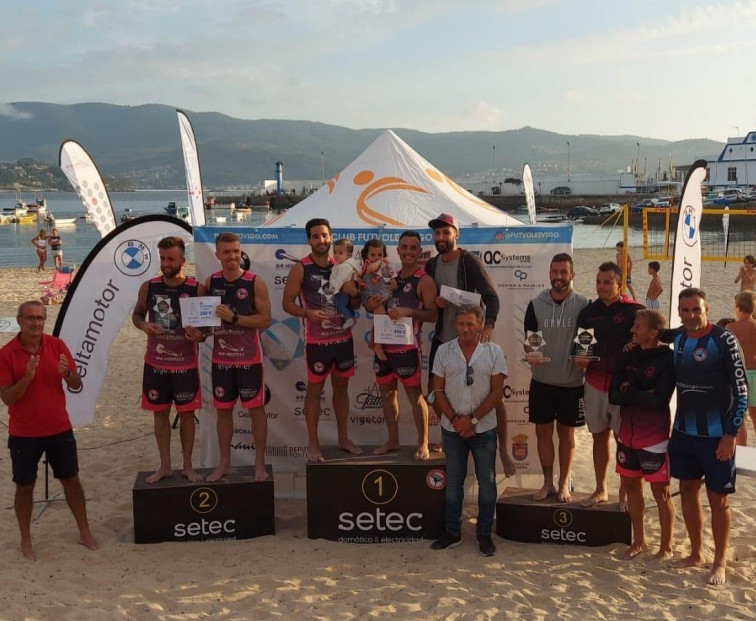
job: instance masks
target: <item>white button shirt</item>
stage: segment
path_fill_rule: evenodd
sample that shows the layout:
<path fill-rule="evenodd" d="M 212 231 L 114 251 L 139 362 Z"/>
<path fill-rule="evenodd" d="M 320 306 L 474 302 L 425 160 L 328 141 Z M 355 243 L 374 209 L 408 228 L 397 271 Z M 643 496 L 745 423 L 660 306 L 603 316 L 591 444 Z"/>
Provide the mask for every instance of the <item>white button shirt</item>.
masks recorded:
<path fill-rule="evenodd" d="M 471 415 L 491 392 L 491 377 L 498 374 L 507 375 L 506 358 L 500 346 L 494 342 L 479 343 L 472 355 L 469 364 L 473 371 L 473 384 L 467 386 L 467 361 L 459 346 L 457 338 L 440 346 L 436 353 L 432 373 L 446 380 L 444 392 L 454 412 L 460 415 Z M 490 409 L 475 427 L 475 433 L 483 433 L 496 427 L 497 423 L 495 409 Z M 441 416 L 441 426 L 448 431 L 456 432 L 446 416 Z"/>

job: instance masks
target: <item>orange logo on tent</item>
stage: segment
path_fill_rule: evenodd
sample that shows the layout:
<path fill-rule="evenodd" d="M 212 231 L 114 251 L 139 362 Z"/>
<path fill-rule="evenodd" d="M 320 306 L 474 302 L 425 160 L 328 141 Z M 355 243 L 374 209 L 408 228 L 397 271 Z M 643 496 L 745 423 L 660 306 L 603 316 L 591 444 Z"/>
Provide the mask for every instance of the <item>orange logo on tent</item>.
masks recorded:
<path fill-rule="evenodd" d="M 426 168 L 426 173 L 435 181 L 441 183 L 445 180 L 454 191 L 462 197 L 478 205 L 498 214 L 502 212 L 488 203 L 477 198 L 462 188 L 449 177 L 431 168 Z"/>
<path fill-rule="evenodd" d="M 428 190 L 411 184 L 399 177 L 386 177 L 373 181 L 375 174 L 369 170 L 363 170 L 356 174 L 353 180 L 355 185 L 364 185 L 369 184 L 362 192 L 357 200 L 356 209 L 358 216 L 367 223 L 373 225 L 387 224 L 397 226 L 407 226 L 406 224 L 389 217 L 368 207 L 367 200 L 383 192 L 391 190 L 404 190 L 426 194 L 430 194 Z"/>
<path fill-rule="evenodd" d="M 331 194 L 332 193 L 339 178 L 340 173 L 336 173 L 333 178 L 328 180 L 327 185 L 329 190 L 329 194 Z"/>

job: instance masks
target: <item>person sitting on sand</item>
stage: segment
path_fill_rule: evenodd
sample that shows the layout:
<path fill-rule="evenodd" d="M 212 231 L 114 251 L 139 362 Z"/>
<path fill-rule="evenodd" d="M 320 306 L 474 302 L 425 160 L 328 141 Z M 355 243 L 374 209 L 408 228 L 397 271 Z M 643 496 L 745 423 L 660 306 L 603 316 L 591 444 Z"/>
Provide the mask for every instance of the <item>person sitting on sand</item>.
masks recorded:
<path fill-rule="evenodd" d="M 44 453 L 55 477 L 60 481 L 68 504 L 73 514 L 79 530 L 79 543 L 91 550 L 99 548 L 88 524 L 84 491 L 78 476 L 79 470 L 76 443 L 66 405 L 63 383 L 74 392 L 82 386 L 82 380 L 68 348 L 62 340 L 43 333 L 47 312 L 42 302 L 35 300 L 21 303 L 16 316 L 21 332 L 0 350 L 0 398 L 8 407 L 9 446 L 12 464 L 13 480 L 16 486 L 14 506 L 21 537 L 21 552 L 27 559 L 36 560 L 30 532 L 34 490 L 39 460 Z"/>
<path fill-rule="evenodd" d="M 741 291 L 756 290 L 756 258 L 752 255 L 748 255 L 744 257 L 744 264 L 740 269 L 734 282 L 736 283 L 741 282 Z"/>
<path fill-rule="evenodd" d="M 649 481 L 658 509 L 661 532 L 660 547 L 656 557 L 664 560 L 672 556 L 671 545 L 675 514 L 670 492 L 669 458 L 667 452 L 670 430 L 670 400 L 675 388 L 673 353 L 669 347 L 659 343 L 660 332 L 666 327 L 665 317 L 657 310 L 638 310 L 631 331 L 635 348 L 621 354 L 613 375 L 609 398 L 610 402 L 620 406 L 620 428 L 617 441 L 617 473 L 621 476 L 627 496 L 628 510 L 632 523 L 633 541 L 622 556 L 626 561 L 648 550 L 644 530 L 644 517 L 643 480 Z"/>

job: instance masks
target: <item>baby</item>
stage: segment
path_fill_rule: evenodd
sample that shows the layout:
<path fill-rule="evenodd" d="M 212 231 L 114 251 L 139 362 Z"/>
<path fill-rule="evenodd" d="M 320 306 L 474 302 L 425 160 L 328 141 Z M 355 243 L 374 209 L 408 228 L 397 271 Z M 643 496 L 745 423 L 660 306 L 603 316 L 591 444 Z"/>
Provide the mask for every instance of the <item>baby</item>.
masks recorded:
<path fill-rule="evenodd" d="M 360 284 L 362 301 L 364 306 L 366 300 L 377 294 L 381 296 L 383 302 L 389 301 L 392 292 L 397 286 L 394 270 L 390 267 L 385 244 L 376 237 L 367 241 L 361 252 L 363 261 L 361 282 Z M 381 344 L 374 342 L 374 337 L 371 333 L 371 340 L 369 346 L 380 360 L 387 360 Z M 381 305 L 373 311 L 373 314 L 383 315 L 387 314 L 385 307 Z"/>
<path fill-rule="evenodd" d="M 341 290 L 345 284 L 358 279 L 362 271 L 361 267 L 357 259 L 352 258 L 353 244 L 349 239 L 338 239 L 333 244 L 333 256 L 335 264 L 332 268 L 329 283 L 330 289 L 334 296 L 334 303 L 336 310 L 345 320 L 342 327 L 345 331 L 355 324 L 355 313 L 348 305 L 351 296 Z"/>

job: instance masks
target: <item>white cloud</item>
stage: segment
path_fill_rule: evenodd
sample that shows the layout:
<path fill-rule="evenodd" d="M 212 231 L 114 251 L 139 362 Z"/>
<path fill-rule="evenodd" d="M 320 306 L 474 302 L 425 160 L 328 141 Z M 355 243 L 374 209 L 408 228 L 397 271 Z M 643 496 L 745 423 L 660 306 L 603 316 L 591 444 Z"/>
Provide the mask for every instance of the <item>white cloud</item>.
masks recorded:
<path fill-rule="evenodd" d="M 19 110 L 9 103 L 6 104 L 0 104 L 0 116 L 6 117 L 15 120 L 27 120 L 33 118 L 33 114 Z"/>

